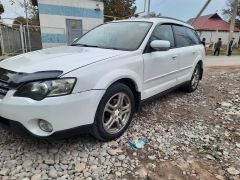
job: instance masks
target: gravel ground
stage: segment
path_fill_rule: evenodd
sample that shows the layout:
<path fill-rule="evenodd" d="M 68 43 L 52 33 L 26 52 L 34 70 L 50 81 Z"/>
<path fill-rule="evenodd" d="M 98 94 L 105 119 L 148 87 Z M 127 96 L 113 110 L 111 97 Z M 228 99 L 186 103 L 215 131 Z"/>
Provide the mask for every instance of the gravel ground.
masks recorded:
<path fill-rule="evenodd" d="M 126 179 L 172 179 L 176 180 L 181 179 L 203 179 L 208 180 L 217 179 L 240 180 L 240 68 L 234 68 L 222 67 L 220 68 L 208 68 L 198 90 L 190 95 L 180 91 L 176 91 L 143 105 L 141 112 L 136 115 L 130 128 L 120 139 L 107 143 L 102 143 L 89 136 L 87 136 L 58 141 L 50 141 L 40 140 L 30 137 L 20 137 L 0 129 L 1 133 L 0 142 L 0 179 L 30 179 L 34 180 L 43 179 Z M 144 149 L 132 150 L 128 144 L 128 140 L 142 137 L 146 138 L 148 141 Z"/>

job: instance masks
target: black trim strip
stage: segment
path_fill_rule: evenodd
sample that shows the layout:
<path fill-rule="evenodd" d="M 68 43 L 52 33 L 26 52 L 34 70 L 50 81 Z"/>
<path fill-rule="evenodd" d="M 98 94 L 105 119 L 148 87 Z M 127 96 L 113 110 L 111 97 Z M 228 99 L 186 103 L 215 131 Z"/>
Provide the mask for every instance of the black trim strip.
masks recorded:
<path fill-rule="evenodd" d="M 188 83 L 189 83 L 189 81 L 185 81 L 187 82 L 184 82 L 173 87 L 157 94 L 142 100 L 141 103 L 141 105 L 144 104 L 151 102 L 154 100 L 156 100 L 156 99 L 164 96 L 177 89 L 183 87 Z"/>

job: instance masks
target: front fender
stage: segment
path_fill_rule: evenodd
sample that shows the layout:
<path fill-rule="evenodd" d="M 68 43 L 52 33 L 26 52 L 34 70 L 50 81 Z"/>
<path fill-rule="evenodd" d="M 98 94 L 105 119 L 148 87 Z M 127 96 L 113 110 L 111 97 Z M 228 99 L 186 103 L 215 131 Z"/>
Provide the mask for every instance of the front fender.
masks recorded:
<path fill-rule="evenodd" d="M 105 90 L 115 82 L 121 79 L 127 78 L 133 80 L 136 86 L 136 90 L 140 92 L 142 91 L 143 66 L 142 54 L 138 52 L 131 52 L 133 53 L 121 56 L 115 58 L 106 60 L 86 66 L 75 70 L 64 75 L 64 77 L 77 77 L 77 82 L 73 91 L 73 93 L 77 93 L 85 91 L 96 90 Z"/>
<path fill-rule="evenodd" d="M 108 73 L 107 73 L 100 79 L 99 80 L 94 87 L 94 89 L 106 89 L 111 86 L 111 85 L 117 81 L 121 80 L 122 79 L 126 79 L 124 78 L 130 79 L 135 83 L 135 87 L 138 92 L 141 92 L 142 90 L 142 85 L 141 80 L 138 75 L 134 72 L 130 70 L 126 69 L 119 69 L 117 70 L 112 71 Z"/>

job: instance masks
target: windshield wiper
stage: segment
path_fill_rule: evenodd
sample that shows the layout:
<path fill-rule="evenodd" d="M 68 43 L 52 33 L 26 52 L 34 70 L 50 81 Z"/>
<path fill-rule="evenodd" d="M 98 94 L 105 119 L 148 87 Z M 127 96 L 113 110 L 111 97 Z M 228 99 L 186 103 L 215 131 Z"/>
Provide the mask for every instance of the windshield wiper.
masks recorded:
<path fill-rule="evenodd" d="M 74 46 L 87 47 L 91 47 L 98 48 L 107 49 L 120 50 L 119 48 L 110 47 L 100 46 L 94 45 L 80 44 L 73 44 L 70 46 Z"/>
<path fill-rule="evenodd" d="M 85 47 L 89 47 L 102 48 L 99 46 L 91 45 L 83 44 L 73 44 L 70 46 L 78 46 Z"/>
<path fill-rule="evenodd" d="M 120 50 L 120 49 L 112 47 L 102 47 L 102 48 L 106 49 L 119 50 Z"/>

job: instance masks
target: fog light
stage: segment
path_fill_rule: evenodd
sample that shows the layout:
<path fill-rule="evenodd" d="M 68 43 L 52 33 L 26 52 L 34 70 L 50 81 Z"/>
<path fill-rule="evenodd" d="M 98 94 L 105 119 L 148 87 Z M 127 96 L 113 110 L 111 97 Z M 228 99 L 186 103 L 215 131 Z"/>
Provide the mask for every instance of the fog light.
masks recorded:
<path fill-rule="evenodd" d="M 51 124 L 45 120 L 39 120 L 39 125 L 40 129 L 44 131 L 49 133 L 53 131 L 53 128 Z"/>

